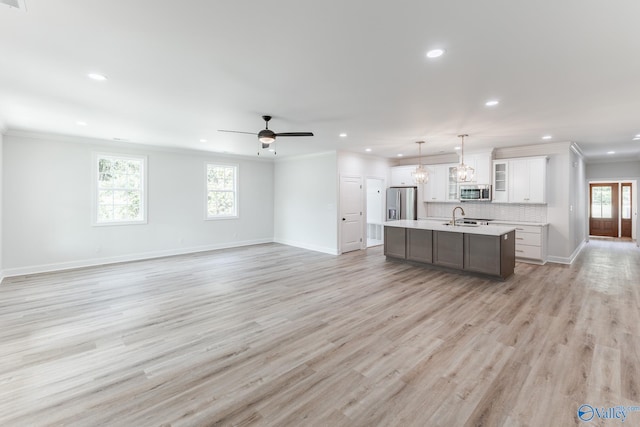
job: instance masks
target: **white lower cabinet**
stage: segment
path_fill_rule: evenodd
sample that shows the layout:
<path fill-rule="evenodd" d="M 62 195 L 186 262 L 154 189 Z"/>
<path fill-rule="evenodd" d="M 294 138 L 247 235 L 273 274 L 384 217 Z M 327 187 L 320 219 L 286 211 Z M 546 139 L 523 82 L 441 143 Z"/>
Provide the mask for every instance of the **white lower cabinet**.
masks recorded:
<path fill-rule="evenodd" d="M 508 225 L 516 228 L 515 240 L 516 238 L 515 254 L 518 261 L 529 262 L 538 264 L 542 264 L 546 263 L 547 255 L 547 243 L 548 225 L 526 225 L 509 223 L 500 221 L 492 223 L 496 225 Z"/>

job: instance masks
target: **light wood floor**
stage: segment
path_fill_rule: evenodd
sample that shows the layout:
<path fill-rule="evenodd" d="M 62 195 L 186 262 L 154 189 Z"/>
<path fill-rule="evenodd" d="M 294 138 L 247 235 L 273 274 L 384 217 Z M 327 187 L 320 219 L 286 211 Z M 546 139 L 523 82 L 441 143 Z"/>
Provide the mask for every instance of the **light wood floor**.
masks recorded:
<path fill-rule="evenodd" d="M 58 425 L 177 426 L 211 425 L 328 426 L 582 426 L 575 413 L 583 402 L 599 408 L 620 405 L 640 405 L 640 250 L 632 243 L 593 240 L 572 266 L 517 264 L 515 275 L 503 282 L 384 260 L 381 246 L 337 257 L 273 244 L 56 273 L 5 279 L 0 288 L 0 426 Z M 628 412 L 625 424 L 617 420 L 592 420 L 589 425 L 640 425 L 640 414 Z"/>

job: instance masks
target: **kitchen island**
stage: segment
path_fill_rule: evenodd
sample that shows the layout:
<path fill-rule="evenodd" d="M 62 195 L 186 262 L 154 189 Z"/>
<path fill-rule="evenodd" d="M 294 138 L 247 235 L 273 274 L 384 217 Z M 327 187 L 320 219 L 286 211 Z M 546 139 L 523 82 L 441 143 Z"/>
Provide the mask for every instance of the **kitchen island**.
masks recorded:
<path fill-rule="evenodd" d="M 384 256 L 415 262 L 440 266 L 459 270 L 496 276 L 505 279 L 513 274 L 515 266 L 515 227 L 505 226 L 469 225 L 451 225 L 447 222 L 428 220 L 399 220 L 384 222 Z"/>

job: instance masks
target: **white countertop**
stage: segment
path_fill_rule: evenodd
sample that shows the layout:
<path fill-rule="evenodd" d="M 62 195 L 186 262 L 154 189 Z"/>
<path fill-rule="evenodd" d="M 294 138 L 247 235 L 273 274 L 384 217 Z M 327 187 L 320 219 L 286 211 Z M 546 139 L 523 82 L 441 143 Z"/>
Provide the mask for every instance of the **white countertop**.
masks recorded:
<path fill-rule="evenodd" d="M 517 221 L 506 220 L 498 219 L 494 219 L 496 220 L 491 220 L 490 224 L 520 225 L 527 226 L 525 225 L 536 226 L 547 226 L 550 224 L 548 223 L 533 222 Z M 425 220 L 426 221 L 438 221 L 443 222 L 450 221 L 451 217 L 446 218 L 436 217 L 428 217 L 426 218 L 418 218 L 419 221 Z M 460 217 L 463 218 L 465 217 Z"/>
<path fill-rule="evenodd" d="M 447 221 L 439 220 L 399 220 L 395 221 L 388 221 L 383 224 L 386 226 L 404 228 L 423 229 L 427 230 L 452 232 L 472 234 L 476 234 L 494 236 L 499 236 L 515 230 L 515 227 L 504 225 L 506 226 L 496 225 L 487 225 L 469 226 L 459 225 L 455 226 L 447 225 Z"/>

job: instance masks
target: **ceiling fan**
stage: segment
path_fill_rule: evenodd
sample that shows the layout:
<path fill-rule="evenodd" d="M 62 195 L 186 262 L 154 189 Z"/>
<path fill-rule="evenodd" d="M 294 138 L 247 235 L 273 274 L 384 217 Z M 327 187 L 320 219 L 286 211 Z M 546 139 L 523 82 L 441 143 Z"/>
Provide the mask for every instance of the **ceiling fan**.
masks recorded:
<path fill-rule="evenodd" d="M 276 137 L 289 137 L 296 136 L 294 137 L 307 136 L 314 136 L 313 132 L 290 132 L 276 133 L 268 128 L 268 123 L 272 117 L 268 115 L 261 116 L 265 123 L 265 129 L 264 129 L 257 133 L 253 132 L 248 132 L 228 130 L 219 130 L 220 132 L 241 133 L 246 134 L 257 135 L 259 140 L 262 144 L 262 148 L 268 148 L 271 144 L 275 142 Z"/>

